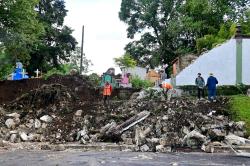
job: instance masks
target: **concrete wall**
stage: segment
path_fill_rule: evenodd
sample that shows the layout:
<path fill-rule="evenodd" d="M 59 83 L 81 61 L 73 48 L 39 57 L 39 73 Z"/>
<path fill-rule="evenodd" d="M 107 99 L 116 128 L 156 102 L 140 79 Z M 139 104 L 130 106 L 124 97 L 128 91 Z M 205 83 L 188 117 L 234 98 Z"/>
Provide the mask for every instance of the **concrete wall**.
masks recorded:
<path fill-rule="evenodd" d="M 219 81 L 219 85 L 235 85 L 236 81 L 236 39 L 232 39 L 227 42 L 219 46 L 200 56 L 194 63 L 190 65 L 178 74 L 176 78 L 176 85 L 194 85 L 195 83 L 195 79 L 198 73 L 200 72 L 205 80 L 207 80 L 210 72 L 214 73 L 214 76 L 217 77 L 218 81 Z M 245 74 L 247 70 L 248 69 L 245 70 Z M 250 77 L 250 74 L 247 75 Z M 248 45 L 244 47 L 248 47 Z M 249 40 L 247 43 L 250 42 Z M 246 59 L 247 57 L 243 58 Z"/>
<path fill-rule="evenodd" d="M 140 67 L 133 67 L 135 68 L 122 69 L 122 74 L 127 73 L 129 73 L 133 76 L 137 76 L 141 79 L 146 79 L 147 73 L 147 69 Z"/>
<path fill-rule="evenodd" d="M 250 39 L 243 39 L 243 81 L 242 79 L 243 83 L 243 84 L 250 85 Z"/>

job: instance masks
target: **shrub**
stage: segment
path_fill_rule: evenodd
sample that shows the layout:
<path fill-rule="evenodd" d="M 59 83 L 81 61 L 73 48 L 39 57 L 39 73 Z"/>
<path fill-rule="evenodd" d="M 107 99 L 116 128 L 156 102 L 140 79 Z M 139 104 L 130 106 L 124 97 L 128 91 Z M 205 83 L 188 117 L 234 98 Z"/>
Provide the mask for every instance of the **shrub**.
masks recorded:
<path fill-rule="evenodd" d="M 153 85 L 153 83 L 151 81 L 147 80 L 143 80 L 138 77 L 139 76 L 134 76 L 134 78 L 133 76 L 131 80 L 132 86 L 132 87 L 137 88 L 146 88 L 154 86 Z"/>

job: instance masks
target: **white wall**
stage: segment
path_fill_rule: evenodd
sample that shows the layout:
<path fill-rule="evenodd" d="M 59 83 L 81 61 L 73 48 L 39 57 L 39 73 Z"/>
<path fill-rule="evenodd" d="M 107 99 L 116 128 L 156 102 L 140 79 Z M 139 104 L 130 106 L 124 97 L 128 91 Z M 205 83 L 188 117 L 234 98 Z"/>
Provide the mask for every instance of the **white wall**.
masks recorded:
<path fill-rule="evenodd" d="M 244 39 L 243 42 L 243 81 L 242 79 L 243 83 L 244 84 L 250 85 L 250 39 Z"/>
<path fill-rule="evenodd" d="M 210 72 L 214 73 L 214 76 L 218 79 L 219 85 L 235 85 L 236 81 L 236 41 L 235 39 L 231 39 L 231 40 L 219 46 L 200 56 L 194 63 L 190 65 L 178 74 L 176 78 L 176 85 L 194 85 L 195 83 L 195 78 L 197 77 L 197 73 L 199 73 L 200 72 L 205 80 L 206 81 L 208 77 Z M 250 40 L 249 43 L 250 45 Z"/>
<path fill-rule="evenodd" d="M 122 72 L 124 75 L 124 72 L 129 73 L 133 76 L 137 76 L 141 79 L 146 79 L 147 69 L 140 67 L 135 67 L 133 68 L 123 69 Z"/>

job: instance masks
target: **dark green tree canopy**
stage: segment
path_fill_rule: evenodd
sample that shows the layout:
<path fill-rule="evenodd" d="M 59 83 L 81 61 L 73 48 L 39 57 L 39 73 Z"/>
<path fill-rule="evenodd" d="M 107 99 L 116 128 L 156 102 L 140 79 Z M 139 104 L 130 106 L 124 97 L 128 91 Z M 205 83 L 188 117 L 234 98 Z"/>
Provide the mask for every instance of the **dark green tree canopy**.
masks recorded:
<path fill-rule="evenodd" d="M 242 16 L 242 13 L 245 11 L 248 0 L 122 0 L 121 6 L 119 14 L 120 19 L 128 25 L 127 33 L 127 37 L 133 39 L 138 37 L 141 39 L 130 42 L 126 47 L 126 51 L 132 55 L 134 59 L 136 59 L 138 63 L 144 66 L 149 65 L 153 67 L 163 63 L 170 63 L 176 56 L 187 53 L 196 51 L 196 40 L 208 34 L 217 34 L 220 29 L 220 26 L 227 21 L 234 21 Z"/>

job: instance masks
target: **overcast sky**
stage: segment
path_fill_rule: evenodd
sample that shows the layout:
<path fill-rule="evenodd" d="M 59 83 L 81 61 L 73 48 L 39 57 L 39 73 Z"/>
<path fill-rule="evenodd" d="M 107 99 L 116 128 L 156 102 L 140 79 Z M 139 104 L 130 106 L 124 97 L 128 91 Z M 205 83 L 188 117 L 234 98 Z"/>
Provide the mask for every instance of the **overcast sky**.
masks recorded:
<path fill-rule="evenodd" d="M 85 34 L 84 51 L 88 59 L 92 60 L 94 65 L 91 69 L 99 74 L 101 74 L 106 71 L 110 67 L 116 67 L 116 73 L 118 73 L 118 68 L 114 64 L 113 58 L 118 57 L 124 54 L 124 48 L 126 44 L 129 41 L 126 37 L 126 25 L 119 20 L 118 13 L 120 9 L 121 0 L 66 0 L 66 7 L 68 11 L 68 15 L 65 20 L 65 24 L 71 27 L 74 31 L 73 35 L 77 40 L 80 47 L 81 39 L 81 33 L 82 25 L 86 26 L 85 27 Z"/>

